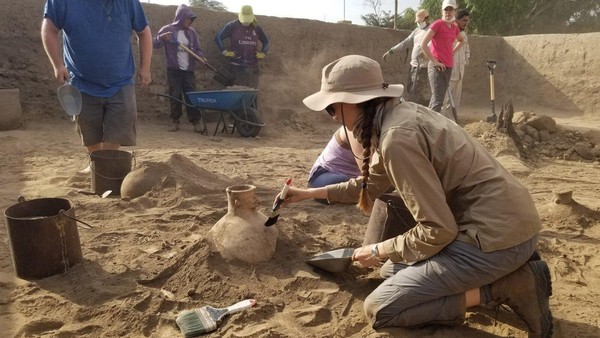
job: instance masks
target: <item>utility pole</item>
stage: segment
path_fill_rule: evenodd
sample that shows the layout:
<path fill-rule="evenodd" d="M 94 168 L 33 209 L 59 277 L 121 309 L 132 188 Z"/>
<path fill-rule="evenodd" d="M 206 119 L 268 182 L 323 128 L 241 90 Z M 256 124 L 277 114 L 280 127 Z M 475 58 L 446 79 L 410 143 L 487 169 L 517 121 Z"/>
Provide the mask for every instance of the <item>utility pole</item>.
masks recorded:
<path fill-rule="evenodd" d="M 345 22 L 345 0 L 343 2 L 343 19 Z"/>
<path fill-rule="evenodd" d="M 398 13 L 398 0 L 394 0 L 395 5 L 394 10 L 394 16 L 393 29 L 397 29 L 397 23 L 396 25 Z"/>

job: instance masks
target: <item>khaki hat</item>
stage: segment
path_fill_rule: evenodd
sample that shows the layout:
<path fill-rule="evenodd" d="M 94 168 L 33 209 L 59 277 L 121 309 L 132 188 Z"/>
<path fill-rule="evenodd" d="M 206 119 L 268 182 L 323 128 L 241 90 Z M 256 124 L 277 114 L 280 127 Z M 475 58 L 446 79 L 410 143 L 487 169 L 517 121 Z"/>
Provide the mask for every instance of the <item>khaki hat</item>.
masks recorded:
<path fill-rule="evenodd" d="M 255 20 L 255 16 L 254 16 L 252 7 L 248 5 L 243 5 L 245 6 L 242 6 L 238 15 L 238 18 L 241 23 L 246 24 L 250 24 L 254 22 Z"/>
<path fill-rule="evenodd" d="M 324 109 L 331 104 L 340 102 L 352 104 L 361 103 L 379 97 L 398 97 L 402 95 L 405 86 L 398 84 L 389 85 L 384 83 L 380 65 L 374 60 L 364 56 L 358 55 L 348 55 L 334 61 L 323 68 L 322 73 L 321 87 L 320 91 L 305 98 L 303 102 L 308 108 L 315 111 L 319 111 Z"/>
<path fill-rule="evenodd" d="M 415 22 L 418 22 L 418 19 L 419 17 L 426 18 L 429 16 L 428 11 L 425 9 L 421 9 L 417 11 L 415 15 Z"/>

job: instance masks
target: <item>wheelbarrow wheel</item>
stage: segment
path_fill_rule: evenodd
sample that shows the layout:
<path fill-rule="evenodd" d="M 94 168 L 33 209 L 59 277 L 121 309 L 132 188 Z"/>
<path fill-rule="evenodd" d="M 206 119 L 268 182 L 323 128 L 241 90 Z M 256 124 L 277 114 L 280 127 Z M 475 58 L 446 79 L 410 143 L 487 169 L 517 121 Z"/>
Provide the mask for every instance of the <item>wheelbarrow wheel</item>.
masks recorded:
<path fill-rule="evenodd" d="M 242 120 L 236 120 L 235 126 L 239 134 L 243 137 L 254 137 L 258 135 L 262 127 L 240 121 L 243 120 L 253 123 L 261 124 L 258 111 L 251 107 L 246 107 L 246 115 L 243 111 L 237 116 Z"/>

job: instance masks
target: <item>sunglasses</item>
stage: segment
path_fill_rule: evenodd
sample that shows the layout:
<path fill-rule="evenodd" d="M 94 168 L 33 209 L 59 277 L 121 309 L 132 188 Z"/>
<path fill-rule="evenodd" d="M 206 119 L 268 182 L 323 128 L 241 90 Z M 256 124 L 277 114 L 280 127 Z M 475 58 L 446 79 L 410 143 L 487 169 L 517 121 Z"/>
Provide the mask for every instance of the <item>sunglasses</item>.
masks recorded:
<path fill-rule="evenodd" d="M 330 105 L 325 108 L 325 111 L 332 117 L 334 117 L 336 115 L 335 110 L 333 106 L 333 104 Z"/>

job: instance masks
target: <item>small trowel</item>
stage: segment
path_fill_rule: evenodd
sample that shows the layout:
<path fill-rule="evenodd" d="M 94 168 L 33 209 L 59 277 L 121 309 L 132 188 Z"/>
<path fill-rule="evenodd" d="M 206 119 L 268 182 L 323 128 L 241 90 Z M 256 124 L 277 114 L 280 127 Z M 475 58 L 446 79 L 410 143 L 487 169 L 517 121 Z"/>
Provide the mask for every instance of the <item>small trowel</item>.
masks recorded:
<path fill-rule="evenodd" d="M 291 178 L 288 178 L 285 183 L 280 194 L 277 196 L 276 200 L 273 205 L 272 210 L 269 216 L 269 217 L 265 223 L 265 226 L 271 226 L 277 222 L 279 215 L 279 210 L 281 205 L 285 199 L 287 195 L 287 193 L 292 182 Z"/>
<path fill-rule="evenodd" d="M 57 93 L 58 98 L 61 105 L 65 112 L 71 117 L 72 121 L 75 121 L 76 117 L 80 114 L 82 105 L 82 97 L 80 92 L 77 88 L 72 85 L 66 83 L 58 88 Z"/>

